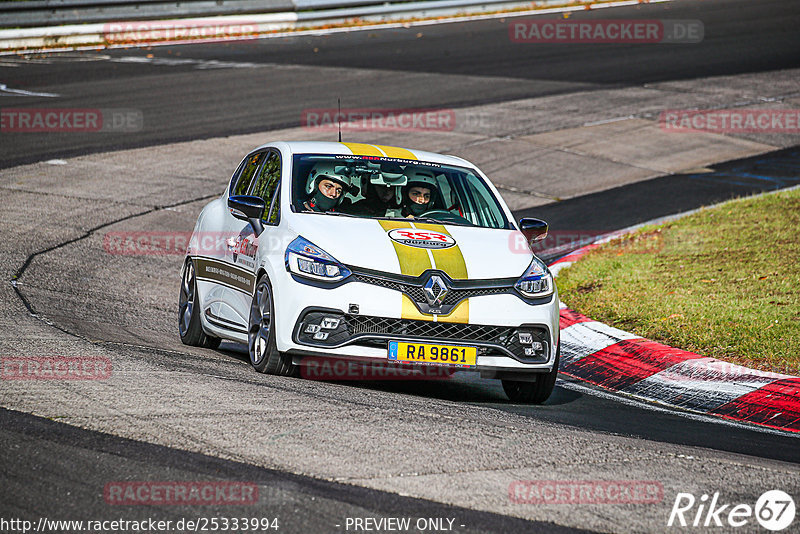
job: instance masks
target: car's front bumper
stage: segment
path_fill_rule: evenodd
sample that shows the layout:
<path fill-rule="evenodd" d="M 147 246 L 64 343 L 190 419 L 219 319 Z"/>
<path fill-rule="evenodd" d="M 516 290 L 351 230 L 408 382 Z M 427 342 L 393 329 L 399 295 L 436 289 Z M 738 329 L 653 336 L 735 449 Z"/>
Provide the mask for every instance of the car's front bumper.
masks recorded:
<path fill-rule="evenodd" d="M 288 274 L 276 290 L 277 349 L 294 354 L 298 361 L 303 356 L 329 357 L 372 361 L 388 359 L 388 340 L 403 340 L 455 345 L 474 346 L 478 348 L 477 370 L 503 370 L 519 372 L 549 372 L 552 368 L 559 340 L 559 314 L 557 293 L 542 303 L 531 304 L 512 294 L 506 293 L 471 297 L 465 301 L 468 314 L 461 314 L 459 322 L 433 316 L 424 321 L 418 312 L 410 316 L 402 293 L 392 289 L 355 281 L 328 288 L 304 283 Z M 319 324 L 323 317 L 338 318 L 338 328 L 328 330 L 329 336 L 324 340 L 316 340 L 305 329 L 310 324 Z M 543 343 L 544 350 L 526 354 L 519 333 L 531 334 L 533 340 Z"/>

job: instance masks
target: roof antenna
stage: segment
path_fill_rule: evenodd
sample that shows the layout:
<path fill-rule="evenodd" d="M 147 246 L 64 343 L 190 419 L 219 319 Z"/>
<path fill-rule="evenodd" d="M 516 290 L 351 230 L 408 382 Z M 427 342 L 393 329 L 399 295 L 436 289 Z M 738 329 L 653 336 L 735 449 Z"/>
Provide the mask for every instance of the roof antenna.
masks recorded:
<path fill-rule="evenodd" d="M 338 108 L 338 112 L 337 116 L 338 120 L 338 140 L 341 144 L 342 140 L 341 129 L 341 105 L 340 98 L 337 98 Z"/>

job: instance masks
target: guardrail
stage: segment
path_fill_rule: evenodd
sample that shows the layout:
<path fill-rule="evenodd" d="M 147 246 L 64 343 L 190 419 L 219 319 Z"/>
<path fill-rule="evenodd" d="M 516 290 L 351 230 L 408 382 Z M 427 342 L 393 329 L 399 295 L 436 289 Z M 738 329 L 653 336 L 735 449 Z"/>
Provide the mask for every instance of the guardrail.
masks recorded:
<path fill-rule="evenodd" d="M 565 0 L 418 0 L 389 2 L 377 0 L 185 0 L 168 2 L 161 0 L 43 0 L 0 3 L 0 32 L 0 55 L 20 50 L 71 49 L 83 47 L 129 46 L 201 39 L 211 40 L 253 38 L 262 34 L 357 22 L 376 23 L 417 18 L 440 18 L 509 10 L 534 10 L 538 13 L 578 11 L 590 7 L 608 7 L 637 4 L 643 0 L 572 0 L 572 5 L 564 6 Z M 112 12 L 111 7 L 137 8 L 134 12 Z M 72 11 L 71 17 L 77 18 L 79 23 L 66 24 L 67 11 Z M 18 14 L 16 27 L 11 28 L 9 13 Z M 43 18 L 47 13 L 47 20 L 32 18 L 35 11 Z M 158 11 L 166 5 L 172 6 L 173 11 Z M 252 15 L 249 7 L 257 2 L 258 7 Z M 201 11 L 201 4 L 216 11 L 207 11 Z M 23 15 L 29 17 L 26 24 L 22 24 Z M 652 2 L 667 2 L 672 0 L 648 0 Z M 224 16 L 215 10 L 224 8 Z M 552 9 L 545 9 L 547 4 L 554 5 Z"/>
<path fill-rule="evenodd" d="M 332 9 L 372 5 L 376 6 L 390 4 L 394 2 L 373 0 L 173 0 L 37 0 L 33 1 L 0 2 L 0 26 L 5 28 L 54 26 L 68 24 L 91 23 L 132 20 L 150 20 L 176 18 L 287 12 L 293 12 L 316 9 Z"/>

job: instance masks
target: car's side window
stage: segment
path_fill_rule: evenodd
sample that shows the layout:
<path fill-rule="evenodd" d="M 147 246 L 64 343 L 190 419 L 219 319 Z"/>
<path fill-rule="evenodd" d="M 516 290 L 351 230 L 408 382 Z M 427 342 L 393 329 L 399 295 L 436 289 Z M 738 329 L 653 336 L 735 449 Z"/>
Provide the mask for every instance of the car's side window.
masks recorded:
<path fill-rule="evenodd" d="M 235 187 L 242 171 L 248 162 L 248 158 L 244 158 L 237 167 L 231 178 L 228 190 L 230 195 L 234 194 Z"/>
<path fill-rule="evenodd" d="M 264 158 L 265 154 L 264 152 L 259 152 L 248 157 L 243 169 L 242 170 L 232 194 L 235 195 L 247 195 L 253 180 L 260 165 Z"/>
<path fill-rule="evenodd" d="M 264 213 L 263 220 L 269 224 L 278 224 L 280 217 L 280 189 L 279 187 L 281 175 L 281 160 L 280 155 L 276 152 L 270 151 L 262 167 L 257 180 L 250 195 L 258 196 L 263 199 L 267 207 Z"/>

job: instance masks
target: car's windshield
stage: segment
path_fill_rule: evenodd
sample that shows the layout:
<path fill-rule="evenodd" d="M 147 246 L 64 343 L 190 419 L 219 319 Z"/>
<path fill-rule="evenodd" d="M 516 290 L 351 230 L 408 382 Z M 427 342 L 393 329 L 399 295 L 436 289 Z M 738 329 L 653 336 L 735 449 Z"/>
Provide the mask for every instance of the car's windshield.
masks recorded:
<path fill-rule="evenodd" d="M 509 229 L 510 225 L 497 199 L 481 177 L 472 169 L 428 162 L 386 157 L 303 154 L 294 156 L 293 165 L 292 203 L 294 211 L 301 211 L 371 218 L 399 218 L 488 228 Z"/>

